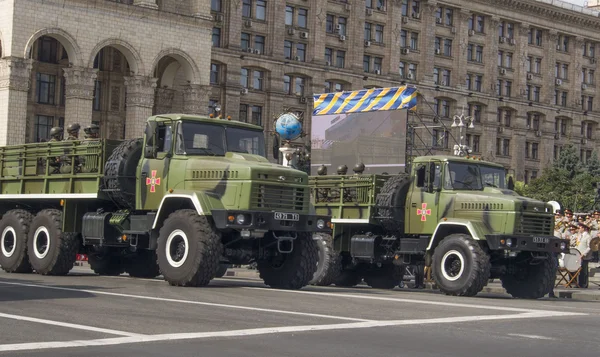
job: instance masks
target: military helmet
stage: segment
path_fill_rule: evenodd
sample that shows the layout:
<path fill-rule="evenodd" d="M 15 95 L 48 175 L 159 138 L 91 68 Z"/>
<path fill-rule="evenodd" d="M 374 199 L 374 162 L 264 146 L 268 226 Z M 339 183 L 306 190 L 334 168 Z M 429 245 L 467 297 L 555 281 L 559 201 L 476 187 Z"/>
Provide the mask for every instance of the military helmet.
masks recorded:
<path fill-rule="evenodd" d="M 73 123 L 75 124 L 70 124 L 67 128 L 67 132 L 70 133 L 78 132 L 80 129 L 81 128 L 79 124 L 77 123 Z"/>
<path fill-rule="evenodd" d="M 339 165 L 337 169 L 337 174 L 340 175 L 345 175 L 347 173 L 348 167 L 345 165 Z"/>
<path fill-rule="evenodd" d="M 321 176 L 327 175 L 327 167 L 325 165 L 321 165 L 318 169 L 317 174 Z"/>
<path fill-rule="evenodd" d="M 353 170 L 355 173 L 356 174 L 362 174 L 365 170 L 365 165 L 362 163 L 358 163 L 354 166 Z"/>
<path fill-rule="evenodd" d="M 62 127 L 53 127 L 52 129 L 51 127 L 50 133 L 49 133 L 51 137 L 54 137 L 62 135 L 64 131 Z"/>
<path fill-rule="evenodd" d="M 84 132 L 87 134 L 98 134 L 100 129 L 100 127 L 99 126 L 95 124 L 91 124 L 91 125 L 84 128 Z"/>

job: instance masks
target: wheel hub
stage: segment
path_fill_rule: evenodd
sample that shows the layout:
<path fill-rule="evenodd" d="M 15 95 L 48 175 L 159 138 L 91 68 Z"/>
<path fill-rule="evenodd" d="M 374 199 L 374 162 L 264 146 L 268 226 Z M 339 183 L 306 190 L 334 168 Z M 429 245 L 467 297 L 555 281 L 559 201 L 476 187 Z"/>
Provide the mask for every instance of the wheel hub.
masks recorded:
<path fill-rule="evenodd" d="M 2 233 L 1 240 L 0 245 L 1 243 L 2 254 L 6 257 L 11 257 L 14 253 L 16 249 L 16 233 L 13 228 L 9 226 L 10 227 L 6 227 Z"/>
<path fill-rule="evenodd" d="M 42 259 L 46 257 L 49 251 L 50 245 L 50 240 L 49 236 L 50 236 L 49 232 L 47 228 L 43 226 L 37 228 L 34 234 L 33 245 L 35 255 L 38 259 Z"/>
<path fill-rule="evenodd" d="M 165 250 L 166 259 L 170 265 L 176 268 L 181 267 L 185 262 L 189 253 L 189 242 L 186 234 L 181 230 L 175 230 L 168 236 L 167 240 Z"/>
<path fill-rule="evenodd" d="M 446 253 L 443 257 L 441 263 L 441 271 L 444 278 L 449 281 L 455 281 L 459 279 L 463 275 L 465 266 L 463 254 L 455 250 L 451 250 Z"/>

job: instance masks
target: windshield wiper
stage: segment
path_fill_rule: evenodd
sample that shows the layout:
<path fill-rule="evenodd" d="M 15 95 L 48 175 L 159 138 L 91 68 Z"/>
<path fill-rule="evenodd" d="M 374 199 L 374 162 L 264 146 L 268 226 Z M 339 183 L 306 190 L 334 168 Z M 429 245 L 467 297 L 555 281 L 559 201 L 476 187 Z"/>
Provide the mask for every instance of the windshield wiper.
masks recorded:
<path fill-rule="evenodd" d="M 489 182 L 485 182 L 485 184 L 491 187 L 498 188 L 498 186 Z"/>

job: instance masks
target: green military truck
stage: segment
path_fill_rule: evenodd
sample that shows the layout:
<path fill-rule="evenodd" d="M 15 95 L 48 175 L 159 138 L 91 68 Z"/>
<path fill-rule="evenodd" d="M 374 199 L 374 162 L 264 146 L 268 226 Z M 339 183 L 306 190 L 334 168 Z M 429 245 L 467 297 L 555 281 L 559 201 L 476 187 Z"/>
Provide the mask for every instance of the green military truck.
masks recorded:
<path fill-rule="evenodd" d="M 275 288 L 298 289 L 308 284 L 317 266 L 317 244 L 312 238 L 313 232 L 331 232 L 330 217 L 310 215 L 308 177 L 304 172 L 269 163 L 266 158 L 263 128 L 245 123 L 187 115 L 172 114 L 149 117 L 142 139 L 120 141 L 104 140 L 64 141 L 0 147 L 0 264 L 5 271 L 22 273 L 34 271 L 39 274 L 66 275 L 73 267 L 77 253 L 87 254 L 91 268 L 100 275 L 117 275 L 126 272 L 131 276 L 151 278 L 162 274 L 171 285 L 200 286 L 208 284 L 225 264 L 246 264 L 256 262 L 260 275 L 266 284 Z"/>
<path fill-rule="evenodd" d="M 373 288 L 393 288 L 400 283 L 406 265 L 423 265 L 429 268 L 439 289 L 448 295 L 472 296 L 480 292 L 491 278 L 499 278 L 509 294 L 519 298 L 540 298 L 549 292 L 555 280 L 557 265 L 555 253 L 567 252 L 570 244 L 553 236 L 554 221 L 552 208 L 549 204 L 520 196 L 511 190 L 512 179 L 506 180 L 505 169 L 500 165 L 476 159 L 453 156 L 429 156 L 414 158 L 411 174 L 385 175 L 363 175 L 364 165 L 356 165 L 354 174 L 345 174 L 343 169 L 336 175 L 327 175 L 324 165 L 319 170 L 319 176 L 310 177 L 311 195 L 317 214 L 331 215 L 334 227 L 332 235 L 320 233 L 314 235 L 320 246 L 320 262 L 312 283 L 318 285 L 354 286 L 363 280 Z"/>

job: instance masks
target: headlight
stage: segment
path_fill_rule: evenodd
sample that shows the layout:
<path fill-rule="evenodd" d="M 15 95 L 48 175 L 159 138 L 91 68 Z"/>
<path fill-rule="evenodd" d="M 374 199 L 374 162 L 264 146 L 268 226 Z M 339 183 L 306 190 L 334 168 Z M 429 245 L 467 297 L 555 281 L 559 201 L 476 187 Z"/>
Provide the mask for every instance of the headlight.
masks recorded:
<path fill-rule="evenodd" d="M 511 239 L 507 239 L 506 244 L 508 247 L 512 247 L 513 245 L 513 240 Z"/>
<path fill-rule="evenodd" d="M 317 228 L 319 229 L 323 229 L 325 226 L 325 221 L 321 219 L 320 218 L 317 222 Z"/>
<path fill-rule="evenodd" d="M 236 220 L 237 224 L 241 225 L 245 224 L 246 218 L 243 214 L 239 214 L 238 216 L 237 214 Z"/>
<path fill-rule="evenodd" d="M 567 246 L 565 242 L 561 242 L 560 244 L 560 248 L 561 250 L 565 250 Z"/>

